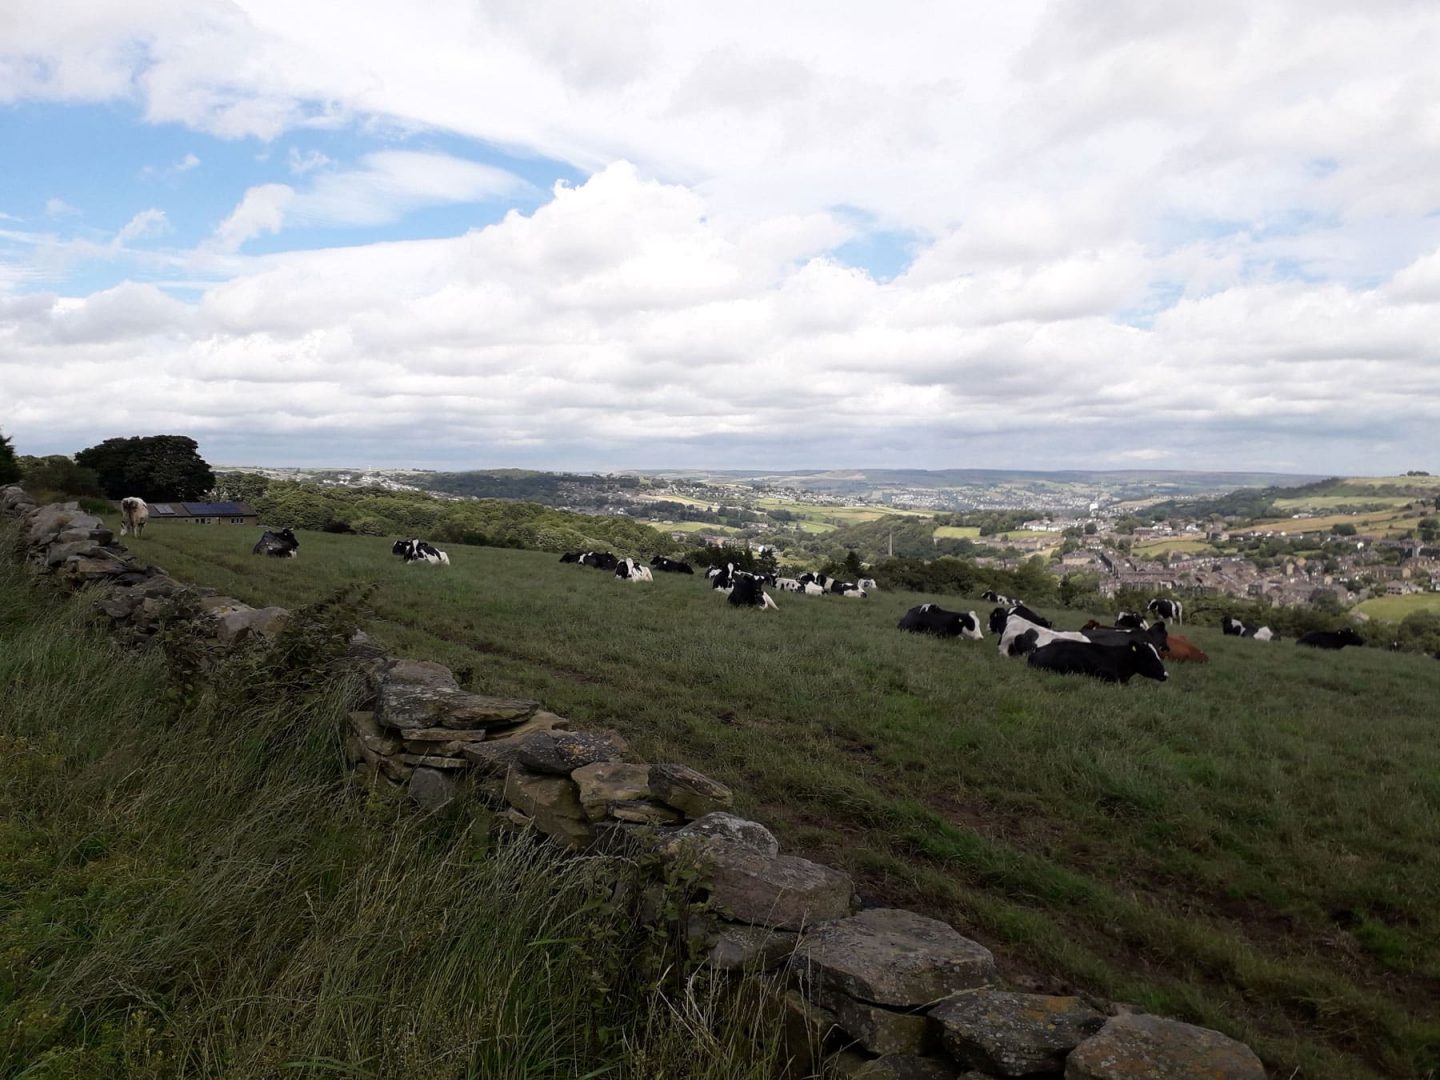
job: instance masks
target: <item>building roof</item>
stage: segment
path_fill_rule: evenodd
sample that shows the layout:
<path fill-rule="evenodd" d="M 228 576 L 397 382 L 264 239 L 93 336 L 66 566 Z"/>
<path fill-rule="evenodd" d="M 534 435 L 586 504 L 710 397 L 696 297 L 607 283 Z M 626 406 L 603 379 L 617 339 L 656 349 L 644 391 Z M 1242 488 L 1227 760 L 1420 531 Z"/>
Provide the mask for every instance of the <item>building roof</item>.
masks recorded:
<path fill-rule="evenodd" d="M 213 503 L 184 502 L 180 503 L 148 503 L 151 517 L 208 517 L 257 516 L 256 512 L 245 503 L 232 501 Z"/>

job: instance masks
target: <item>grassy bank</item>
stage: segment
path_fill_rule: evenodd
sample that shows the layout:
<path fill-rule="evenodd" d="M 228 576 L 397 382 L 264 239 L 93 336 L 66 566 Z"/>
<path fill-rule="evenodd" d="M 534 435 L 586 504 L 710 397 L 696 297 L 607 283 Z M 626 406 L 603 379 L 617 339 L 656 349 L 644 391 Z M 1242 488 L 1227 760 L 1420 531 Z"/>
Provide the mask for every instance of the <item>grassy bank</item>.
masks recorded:
<path fill-rule="evenodd" d="M 760 1077 L 767 1052 L 748 1014 L 731 1026 L 705 985 L 673 986 L 655 937 L 612 894 L 631 866 L 614 859 L 561 859 L 547 846 L 492 829 L 487 815 L 468 802 L 433 818 L 348 783 L 338 735 L 355 688 L 343 679 L 288 670 L 276 655 L 248 655 L 180 701 L 160 652 L 124 653 L 89 626 L 84 598 L 62 603 L 36 592 L 24 571 L 0 559 L 0 564 L 0 859 L 0 1078 L 187 1077 Z"/>
<path fill-rule="evenodd" d="M 1440 1066 L 1440 750 L 1433 733 L 1440 665 L 1425 657 L 1356 649 L 1335 655 L 1227 638 L 1202 627 L 1189 632 L 1213 662 L 1173 670 L 1170 683 L 1114 687 L 1043 675 L 995 654 L 994 642 L 925 641 L 895 632 L 896 619 L 922 596 L 878 593 L 866 602 L 779 596 L 781 611 L 764 616 L 730 609 L 698 579 L 660 576 L 652 586 L 631 586 L 544 554 L 454 547 L 450 569 L 400 565 L 382 540 L 304 534 L 298 560 L 254 559 L 248 529 L 155 527 L 136 549 L 171 571 L 253 602 L 297 605 L 353 580 L 380 582 L 369 630 L 392 651 L 447 662 L 476 690 L 532 695 L 584 724 L 620 728 L 645 760 L 682 759 L 735 785 L 742 809 L 774 825 L 791 848 L 851 869 L 868 901 L 904 903 L 940 916 L 996 947 L 1010 970 L 1049 985 L 1077 987 L 1219 1028 L 1251 1043 L 1278 1074 L 1310 1077 L 1425 1076 Z"/>

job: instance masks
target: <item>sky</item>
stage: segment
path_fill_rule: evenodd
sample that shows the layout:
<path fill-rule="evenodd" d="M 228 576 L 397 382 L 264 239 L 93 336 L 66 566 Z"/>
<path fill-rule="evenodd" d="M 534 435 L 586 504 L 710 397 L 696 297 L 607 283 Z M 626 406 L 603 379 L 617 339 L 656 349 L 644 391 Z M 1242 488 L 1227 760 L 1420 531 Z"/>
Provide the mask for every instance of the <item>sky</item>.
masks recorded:
<path fill-rule="evenodd" d="M 934 3 L 435 0 L 419 5 L 369 0 L 7 0 L 0 8 L 0 428 L 23 454 L 70 453 L 115 435 L 190 434 L 213 464 L 470 468 L 1173 468 L 1376 474 L 1440 466 L 1440 15 L 1429 0 L 1217 0 L 1203 5 L 1097 0 Z"/>

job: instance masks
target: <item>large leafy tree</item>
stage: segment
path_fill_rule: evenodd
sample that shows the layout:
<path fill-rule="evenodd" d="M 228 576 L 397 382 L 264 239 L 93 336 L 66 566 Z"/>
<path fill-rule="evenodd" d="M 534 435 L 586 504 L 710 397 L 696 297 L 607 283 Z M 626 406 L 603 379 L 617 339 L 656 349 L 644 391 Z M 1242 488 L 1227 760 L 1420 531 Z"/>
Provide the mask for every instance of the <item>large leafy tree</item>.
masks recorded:
<path fill-rule="evenodd" d="M 94 470 L 107 496 L 111 498 L 138 496 L 148 501 L 199 499 L 215 485 L 215 473 L 199 455 L 197 443 L 191 438 L 175 435 L 150 436 L 108 439 L 75 455 L 76 464 Z"/>
<path fill-rule="evenodd" d="M 21 478 L 22 470 L 15 453 L 10 439 L 0 432 L 0 483 L 13 483 Z"/>

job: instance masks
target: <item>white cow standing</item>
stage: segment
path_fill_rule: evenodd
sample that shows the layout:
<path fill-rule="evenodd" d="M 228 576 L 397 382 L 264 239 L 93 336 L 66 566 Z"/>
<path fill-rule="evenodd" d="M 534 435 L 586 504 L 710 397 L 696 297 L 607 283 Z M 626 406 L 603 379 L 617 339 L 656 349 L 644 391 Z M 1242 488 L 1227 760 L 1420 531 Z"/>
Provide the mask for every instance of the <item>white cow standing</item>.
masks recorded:
<path fill-rule="evenodd" d="M 143 499 L 138 497 L 125 497 L 120 502 L 121 516 L 120 536 L 131 534 L 139 538 L 143 533 L 143 529 L 149 517 L 149 508 Z"/>

